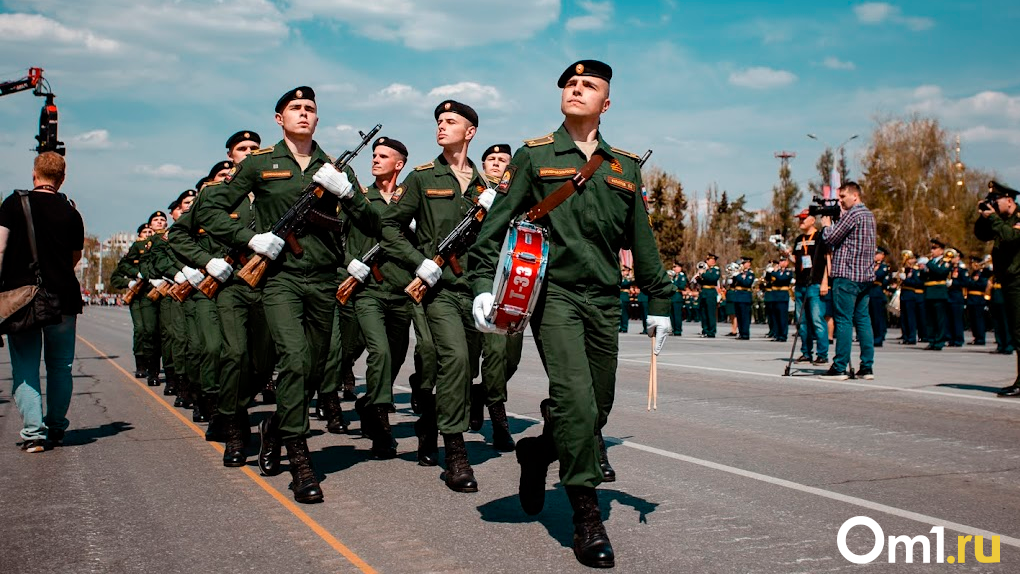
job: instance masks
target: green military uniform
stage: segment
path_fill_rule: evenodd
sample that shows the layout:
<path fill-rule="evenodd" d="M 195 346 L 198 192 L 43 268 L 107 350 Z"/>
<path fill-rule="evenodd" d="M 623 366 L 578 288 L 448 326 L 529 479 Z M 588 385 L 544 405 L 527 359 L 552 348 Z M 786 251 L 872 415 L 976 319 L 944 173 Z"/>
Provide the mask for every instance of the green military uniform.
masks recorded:
<path fill-rule="evenodd" d="M 487 186 L 484 179 L 469 160 L 473 173 L 467 188 L 462 193 L 460 183 L 444 157 L 440 155 L 432 162 L 416 167 L 392 199 L 382 221 L 383 248 L 387 255 L 409 270 L 414 271 L 424 259 L 431 259 L 437 254 L 439 243 L 454 229 Z M 471 292 L 466 278 L 456 276 L 450 266 L 445 266 L 440 281 L 427 292 L 422 303 L 437 354 L 438 368 L 436 382 L 437 422 L 440 433 L 451 435 L 468 431 L 469 417 L 471 374 L 476 372 L 481 340 L 471 315 Z M 418 248 L 405 237 L 403 231 L 415 219 Z M 463 269 L 470 269 L 471 263 L 466 255 L 458 259 Z"/>
<path fill-rule="evenodd" d="M 992 298 L 989 307 L 994 321 L 998 352 L 1006 354 L 1015 351 L 1020 343 L 1020 231 L 1016 227 L 1020 222 L 1020 208 L 1011 215 L 1004 217 L 995 212 L 987 217 L 979 217 L 975 223 L 974 234 L 980 241 L 994 241 L 992 252 L 994 271 Z M 1006 188 L 1009 193 L 1004 194 L 1016 198 L 1016 194 Z M 1018 364 L 1018 382 L 1020 382 L 1020 364 Z"/>
<path fill-rule="evenodd" d="M 162 297 L 157 301 L 160 347 L 163 365 L 168 386 L 175 380 L 174 348 L 176 335 L 173 328 L 173 312 L 171 308 L 174 302 L 171 297 Z M 169 230 L 163 233 L 152 237 L 153 244 L 150 250 L 150 256 L 146 258 L 142 270 L 143 274 L 151 278 L 165 280 L 169 277 L 172 281 L 173 273 L 168 274 L 160 264 L 163 260 L 162 251 L 168 249 L 167 238 Z M 183 355 L 179 362 L 184 363 Z"/>
<path fill-rule="evenodd" d="M 738 339 L 748 340 L 751 321 L 752 294 L 751 290 L 755 280 L 755 273 L 749 269 L 745 269 L 732 278 L 732 287 L 727 290 L 726 295 L 727 301 L 734 303 L 738 329 Z"/>
<path fill-rule="evenodd" d="M 554 441 L 558 452 L 561 482 L 568 486 L 594 487 L 603 481 L 597 432 L 606 424 L 615 392 L 620 315 L 619 285 L 620 275 L 619 250 L 630 247 L 634 255 L 637 284 L 650 296 L 650 313 L 667 317 L 673 288 L 660 260 L 641 194 L 641 175 L 637 156 L 608 146 L 599 133 L 596 152 L 606 159 L 580 193 L 574 194 L 539 222 L 548 226 L 550 249 L 545 288 L 531 320 L 533 331 L 540 334 L 549 380 Z M 490 292 L 508 222 L 557 189 L 588 161 L 572 139 L 564 125 L 557 132 L 527 142 L 518 150 L 497 191 L 507 194 L 496 201 L 471 252 L 477 267 L 471 274 L 475 294 Z"/>
<path fill-rule="evenodd" d="M 698 300 L 698 309 L 701 316 L 702 337 L 715 338 L 717 329 L 718 299 L 718 283 L 721 275 L 720 268 L 714 264 L 701 274 L 699 280 L 700 290 Z"/>
<path fill-rule="evenodd" d="M 924 304 L 926 313 L 929 341 L 928 349 L 935 350 L 941 350 L 946 343 L 946 317 L 948 302 L 948 287 L 946 282 L 951 272 L 951 264 L 942 257 L 928 261 L 924 273 Z"/>
<path fill-rule="evenodd" d="M 673 330 L 673 335 L 678 336 L 682 335 L 682 329 L 684 317 L 684 312 L 685 302 L 683 293 L 687 286 L 688 282 L 686 274 L 681 271 L 673 277 L 672 283 L 675 290 L 671 296 L 671 319 Z"/>
<path fill-rule="evenodd" d="M 770 314 L 772 322 L 775 326 L 774 337 L 777 342 L 783 342 L 787 341 L 789 326 L 789 305 L 791 297 L 792 285 L 795 275 L 793 268 L 778 266 L 766 275 L 769 281 L 770 289 L 764 293 L 767 310 Z"/>
<path fill-rule="evenodd" d="M 129 310 L 133 327 L 133 354 L 135 358 L 137 374 L 148 370 L 150 357 L 149 340 L 145 337 L 146 330 L 145 319 L 142 315 L 140 301 L 143 297 L 146 285 L 142 287 L 129 305 Z M 111 276 L 111 287 L 118 289 L 126 289 L 133 280 L 143 280 L 138 277 L 139 273 L 140 251 L 145 249 L 147 240 L 138 240 L 131 244 L 127 252 L 120 260 Z"/>
<path fill-rule="evenodd" d="M 171 356 L 176 359 L 174 376 L 177 381 L 174 381 L 178 398 L 174 405 L 187 407 L 191 405 L 198 390 L 195 386 L 200 381 L 198 363 L 194 358 L 195 351 L 190 348 L 194 341 L 189 332 L 184 310 L 184 304 L 165 296 L 160 302 L 160 322 L 164 335 L 164 343 L 169 342 Z M 169 228 L 165 238 L 153 244 L 153 254 L 150 266 L 155 273 L 163 277 L 175 278 L 176 274 L 183 268 L 184 264 L 169 247 Z"/>
<path fill-rule="evenodd" d="M 149 277 L 144 274 L 142 264 L 149 258 L 153 242 L 151 238 L 137 241 L 130 247 L 125 258 L 130 264 L 126 266 L 126 270 L 135 272 L 134 279 L 141 275 L 142 287 L 132 301 L 129 307 L 133 310 L 132 318 L 135 329 L 135 336 L 138 341 L 136 356 L 140 357 L 150 376 L 158 377 L 160 358 L 159 326 L 158 305 L 146 296 L 152 288 L 147 280 L 159 277 Z"/>

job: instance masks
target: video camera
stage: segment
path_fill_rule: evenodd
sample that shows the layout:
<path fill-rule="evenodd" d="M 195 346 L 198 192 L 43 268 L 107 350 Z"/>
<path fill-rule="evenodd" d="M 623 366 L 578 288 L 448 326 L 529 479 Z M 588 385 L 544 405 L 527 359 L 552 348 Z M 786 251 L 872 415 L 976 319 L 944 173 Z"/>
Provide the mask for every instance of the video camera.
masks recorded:
<path fill-rule="evenodd" d="M 837 198 L 828 198 L 812 197 L 813 205 L 808 206 L 808 211 L 811 216 L 820 217 L 829 217 L 834 221 L 839 219 L 841 214 L 841 208 Z"/>

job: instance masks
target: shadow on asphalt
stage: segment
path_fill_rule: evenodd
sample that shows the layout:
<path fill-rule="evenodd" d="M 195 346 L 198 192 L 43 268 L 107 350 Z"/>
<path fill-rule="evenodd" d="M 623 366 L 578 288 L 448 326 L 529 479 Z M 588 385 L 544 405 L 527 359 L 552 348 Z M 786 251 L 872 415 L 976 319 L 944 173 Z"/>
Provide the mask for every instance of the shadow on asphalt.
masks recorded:
<path fill-rule="evenodd" d="M 998 393 L 1003 388 L 1000 386 L 992 387 L 980 385 L 960 384 L 939 384 L 935 387 L 953 388 L 963 390 L 972 390 L 990 393 L 993 394 Z"/>
<path fill-rule="evenodd" d="M 129 431 L 134 429 L 133 425 L 127 422 L 119 421 L 101 425 L 97 427 L 85 428 L 71 428 L 67 431 L 63 442 L 64 446 L 77 446 L 94 443 L 96 440 L 113 436 L 123 432 Z"/>
<path fill-rule="evenodd" d="M 103 355 L 101 356 L 97 355 L 92 356 L 76 356 L 75 360 L 79 361 L 84 360 L 96 360 L 117 359 L 121 357 L 120 355 Z"/>
<path fill-rule="evenodd" d="M 572 510 L 564 488 L 556 488 L 546 491 L 545 505 L 543 511 L 535 516 L 526 515 L 521 508 L 518 496 L 514 495 L 494 500 L 478 507 L 481 519 L 487 522 L 500 523 L 517 523 L 538 522 L 545 526 L 551 537 L 557 540 L 564 547 L 572 547 L 573 539 Z M 655 511 L 659 504 L 613 489 L 598 488 L 601 513 L 604 521 L 609 520 L 613 502 L 630 507 L 639 513 L 639 523 L 647 523 L 647 516 Z"/>

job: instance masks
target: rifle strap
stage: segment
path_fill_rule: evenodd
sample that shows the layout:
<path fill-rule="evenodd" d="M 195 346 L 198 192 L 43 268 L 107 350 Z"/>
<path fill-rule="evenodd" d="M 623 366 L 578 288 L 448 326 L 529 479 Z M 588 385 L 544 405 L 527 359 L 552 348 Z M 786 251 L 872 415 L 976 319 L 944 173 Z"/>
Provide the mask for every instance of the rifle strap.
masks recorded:
<path fill-rule="evenodd" d="M 531 222 L 538 220 L 546 215 L 561 204 L 571 195 L 582 188 L 604 161 L 604 157 L 596 150 L 589 161 L 588 160 L 577 174 L 527 212 L 525 220 Z"/>

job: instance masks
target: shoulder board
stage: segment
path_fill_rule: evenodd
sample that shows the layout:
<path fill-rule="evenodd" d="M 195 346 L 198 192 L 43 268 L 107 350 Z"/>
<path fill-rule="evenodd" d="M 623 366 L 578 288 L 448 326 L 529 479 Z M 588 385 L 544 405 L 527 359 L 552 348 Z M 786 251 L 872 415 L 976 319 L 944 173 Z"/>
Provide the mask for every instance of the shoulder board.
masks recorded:
<path fill-rule="evenodd" d="M 203 188 L 210 187 L 223 184 L 223 181 L 212 181 L 214 182 L 209 182 L 203 185 Z"/>
<path fill-rule="evenodd" d="M 368 193 L 368 188 L 363 186 L 361 188 L 361 193 L 367 195 Z"/>
<path fill-rule="evenodd" d="M 535 139 L 524 140 L 525 145 L 529 147 L 535 147 L 550 144 L 554 142 L 554 133 L 550 133 L 546 135 Z"/>
<path fill-rule="evenodd" d="M 613 147 L 609 148 L 615 153 L 629 157 L 637 161 L 640 161 L 641 157 L 637 155 L 630 152 Z"/>
<path fill-rule="evenodd" d="M 414 168 L 415 171 L 421 171 L 434 168 L 434 161 L 426 164 L 419 165 Z"/>
<path fill-rule="evenodd" d="M 259 155 L 263 154 L 270 153 L 274 150 L 275 146 L 271 146 L 266 148 L 261 148 L 257 150 L 250 152 L 249 156 L 250 155 Z"/>

